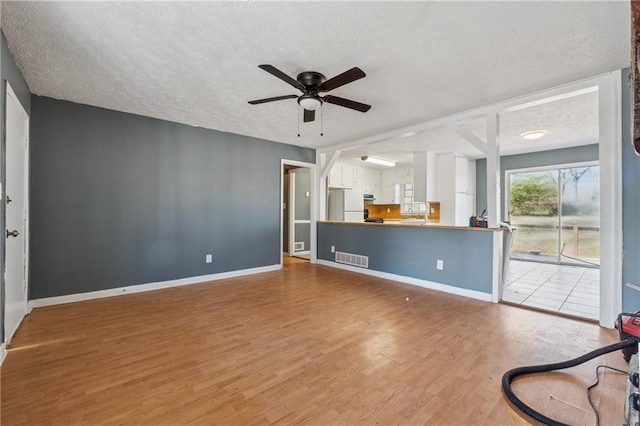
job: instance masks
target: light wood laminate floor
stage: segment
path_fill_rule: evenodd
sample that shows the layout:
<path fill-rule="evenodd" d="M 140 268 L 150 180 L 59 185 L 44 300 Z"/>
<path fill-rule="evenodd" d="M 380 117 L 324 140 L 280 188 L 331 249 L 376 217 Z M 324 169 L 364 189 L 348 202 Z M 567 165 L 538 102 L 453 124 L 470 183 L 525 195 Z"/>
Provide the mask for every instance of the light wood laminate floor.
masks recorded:
<path fill-rule="evenodd" d="M 15 337 L 1 371 L 2 425 L 77 424 L 335 424 L 522 424 L 530 421 L 513 410 L 501 392 L 500 379 L 505 371 L 516 366 L 562 361 L 616 341 L 616 333 L 593 324 L 505 305 L 477 301 L 305 262 L 290 264 L 280 271 L 169 289 L 36 309 L 27 317 Z M 514 387 L 528 403 L 558 420 L 578 424 L 593 424 L 585 388 L 595 380 L 595 366 L 600 363 L 627 369 L 619 352 L 565 372 L 518 379 Z M 623 424 L 625 376 L 605 371 L 593 394 L 601 412 L 601 424 Z"/>

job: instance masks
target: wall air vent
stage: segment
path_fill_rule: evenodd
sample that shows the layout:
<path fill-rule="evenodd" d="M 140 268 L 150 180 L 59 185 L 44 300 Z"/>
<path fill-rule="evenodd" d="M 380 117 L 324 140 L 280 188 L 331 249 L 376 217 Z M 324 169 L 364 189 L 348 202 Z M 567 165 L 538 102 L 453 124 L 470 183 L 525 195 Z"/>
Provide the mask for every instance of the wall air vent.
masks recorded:
<path fill-rule="evenodd" d="M 294 251 L 304 251 L 304 241 L 302 242 L 294 242 Z"/>
<path fill-rule="evenodd" d="M 348 253 L 336 251 L 335 254 L 335 262 L 363 268 L 368 268 L 368 256 L 365 256 Z"/>

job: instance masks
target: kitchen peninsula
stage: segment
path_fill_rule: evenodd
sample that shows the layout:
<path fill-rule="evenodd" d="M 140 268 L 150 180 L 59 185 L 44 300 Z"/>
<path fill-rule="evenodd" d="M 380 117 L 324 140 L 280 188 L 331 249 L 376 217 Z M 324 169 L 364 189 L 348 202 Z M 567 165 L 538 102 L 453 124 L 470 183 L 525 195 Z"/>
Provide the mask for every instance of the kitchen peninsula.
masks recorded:
<path fill-rule="evenodd" d="M 382 223 L 351 223 L 332 221 L 318 221 L 318 263 L 406 283 L 486 301 L 494 299 L 501 276 L 502 252 L 502 228 L 478 228 L 442 225 L 425 221 L 401 220 Z"/>

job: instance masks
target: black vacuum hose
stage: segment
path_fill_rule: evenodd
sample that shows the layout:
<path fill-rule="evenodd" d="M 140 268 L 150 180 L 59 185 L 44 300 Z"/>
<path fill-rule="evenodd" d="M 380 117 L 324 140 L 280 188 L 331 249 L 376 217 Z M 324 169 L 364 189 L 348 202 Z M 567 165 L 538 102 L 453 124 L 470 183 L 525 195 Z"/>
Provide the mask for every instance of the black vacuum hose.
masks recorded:
<path fill-rule="evenodd" d="M 511 383 L 516 377 L 527 374 L 538 373 L 569 368 L 586 362 L 592 359 L 608 353 L 623 349 L 638 343 L 637 339 L 630 338 L 625 340 L 593 351 L 574 359 L 562 362 L 550 364 L 531 366 L 518 367 L 508 371 L 502 376 L 502 387 L 505 394 L 510 401 L 519 409 L 534 419 L 544 424 L 552 426 L 568 426 L 567 424 L 559 422 L 543 415 L 530 407 L 517 397 L 511 388 Z"/>

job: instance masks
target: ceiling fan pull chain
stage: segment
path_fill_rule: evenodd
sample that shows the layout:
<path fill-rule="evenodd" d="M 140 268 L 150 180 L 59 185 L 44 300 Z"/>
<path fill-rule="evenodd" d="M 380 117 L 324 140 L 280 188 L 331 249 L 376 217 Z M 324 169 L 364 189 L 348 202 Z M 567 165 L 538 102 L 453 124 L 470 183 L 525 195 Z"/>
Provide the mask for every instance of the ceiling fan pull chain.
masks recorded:
<path fill-rule="evenodd" d="M 296 136 L 300 137 L 300 107 L 298 107 L 298 115 L 297 119 L 298 131 L 298 135 Z"/>
<path fill-rule="evenodd" d="M 320 136 L 323 136 L 323 106 L 322 103 L 320 107 L 321 121 L 320 119 L 321 127 L 321 131 Z"/>

